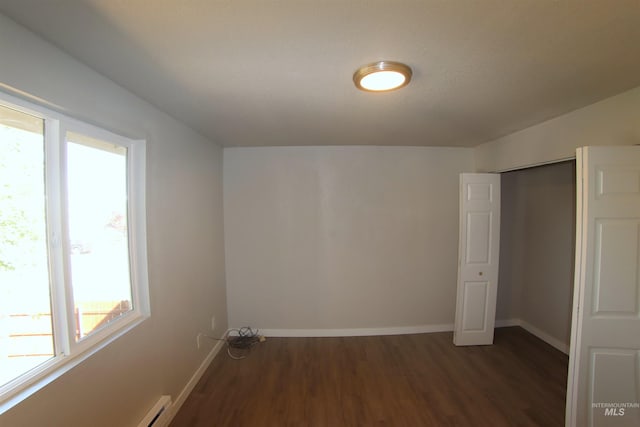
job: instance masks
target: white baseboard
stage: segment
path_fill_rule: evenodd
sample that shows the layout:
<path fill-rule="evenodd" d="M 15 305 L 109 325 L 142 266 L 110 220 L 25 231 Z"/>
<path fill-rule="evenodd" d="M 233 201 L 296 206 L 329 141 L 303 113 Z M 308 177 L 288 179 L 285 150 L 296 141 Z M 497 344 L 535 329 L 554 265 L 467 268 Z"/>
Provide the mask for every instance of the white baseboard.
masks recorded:
<path fill-rule="evenodd" d="M 398 335 L 443 332 L 453 331 L 453 324 L 440 324 L 438 325 L 426 325 L 395 327 L 373 328 L 332 329 L 259 329 L 260 334 L 269 337 L 339 337 L 362 336 Z"/>
<path fill-rule="evenodd" d="M 148 427 L 152 422 L 154 427 L 164 427 L 168 426 L 171 420 L 172 408 L 171 396 L 167 395 L 160 396 L 160 398 L 138 425 L 137 427 Z"/>
<path fill-rule="evenodd" d="M 180 393 L 171 407 L 171 413 L 168 421 L 169 425 L 180 409 L 203 375 L 206 370 L 220 350 L 224 345 L 224 341 L 216 341 L 216 343 Z"/>
<path fill-rule="evenodd" d="M 438 325 L 425 325 L 398 327 L 372 328 L 332 329 L 259 329 L 259 334 L 269 337 L 334 337 L 367 336 L 398 335 L 440 332 L 449 332 L 454 330 L 454 324 L 440 324 Z M 513 318 L 511 319 L 503 319 L 495 321 L 495 328 L 504 327 L 519 326 L 558 350 L 568 355 L 570 346 L 526 322 L 521 319 Z"/>
<path fill-rule="evenodd" d="M 555 338 L 535 327 L 525 321 L 521 321 L 521 327 L 545 342 L 562 352 L 568 355 L 570 346 Z"/>
<path fill-rule="evenodd" d="M 527 322 L 521 319 L 505 319 L 503 320 L 496 320 L 495 327 L 500 327 L 519 326 L 538 338 L 562 352 L 568 355 L 569 353 L 570 346 L 539 329 Z"/>

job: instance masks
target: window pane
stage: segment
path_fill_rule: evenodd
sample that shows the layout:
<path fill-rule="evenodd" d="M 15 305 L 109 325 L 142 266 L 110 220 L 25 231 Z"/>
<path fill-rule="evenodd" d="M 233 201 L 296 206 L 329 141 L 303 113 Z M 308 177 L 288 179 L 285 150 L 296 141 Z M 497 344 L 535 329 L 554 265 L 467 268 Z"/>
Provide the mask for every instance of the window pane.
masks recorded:
<path fill-rule="evenodd" d="M 73 289 L 77 341 L 133 309 L 129 263 L 129 251 L 127 221 L 127 153 L 126 148 L 78 134 L 69 132 L 67 138 L 68 206 L 71 271 L 71 281 Z"/>
<path fill-rule="evenodd" d="M 45 207 L 44 131 L 44 120 L 0 105 L 0 386 L 34 368 L 54 356 L 53 333 L 51 311 Z"/>

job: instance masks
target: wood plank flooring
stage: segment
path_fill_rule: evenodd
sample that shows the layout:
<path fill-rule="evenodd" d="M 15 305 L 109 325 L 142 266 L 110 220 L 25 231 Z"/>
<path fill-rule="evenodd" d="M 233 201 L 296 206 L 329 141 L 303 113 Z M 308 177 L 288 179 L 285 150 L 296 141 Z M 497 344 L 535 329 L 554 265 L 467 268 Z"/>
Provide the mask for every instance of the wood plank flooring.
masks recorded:
<path fill-rule="evenodd" d="M 231 360 L 223 350 L 219 353 L 172 422 L 171 427 L 191 426 L 333 426 L 563 426 L 564 418 L 568 357 L 520 328 L 513 327 L 496 329 L 494 346 L 456 347 L 452 344 L 452 333 L 442 333 L 373 337 L 325 338 L 271 338 L 255 347 L 245 360 Z"/>

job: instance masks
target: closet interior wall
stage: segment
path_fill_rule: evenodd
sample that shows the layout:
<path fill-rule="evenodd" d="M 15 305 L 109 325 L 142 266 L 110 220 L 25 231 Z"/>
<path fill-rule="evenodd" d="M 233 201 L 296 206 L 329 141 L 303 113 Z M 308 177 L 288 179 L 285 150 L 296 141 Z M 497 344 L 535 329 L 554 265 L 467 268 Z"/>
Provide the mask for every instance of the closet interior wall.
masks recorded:
<path fill-rule="evenodd" d="M 509 172 L 501 174 L 502 205 L 501 210 L 500 266 L 496 316 L 497 324 L 520 324 L 527 329 L 534 330 L 568 346 L 570 340 L 574 263 L 576 199 L 575 160 Z"/>

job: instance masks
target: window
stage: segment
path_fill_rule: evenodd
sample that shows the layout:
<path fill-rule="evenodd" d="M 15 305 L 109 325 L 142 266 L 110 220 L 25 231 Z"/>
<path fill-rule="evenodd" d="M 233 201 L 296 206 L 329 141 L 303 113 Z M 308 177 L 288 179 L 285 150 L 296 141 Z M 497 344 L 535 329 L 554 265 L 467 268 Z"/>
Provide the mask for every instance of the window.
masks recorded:
<path fill-rule="evenodd" d="M 148 291 L 146 264 L 145 205 L 145 141 L 134 141 L 8 96 L 1 96 L 0 104 L 0 414 L 13 401 L 38 389 L 136 325 L 149 316 Z"/>

